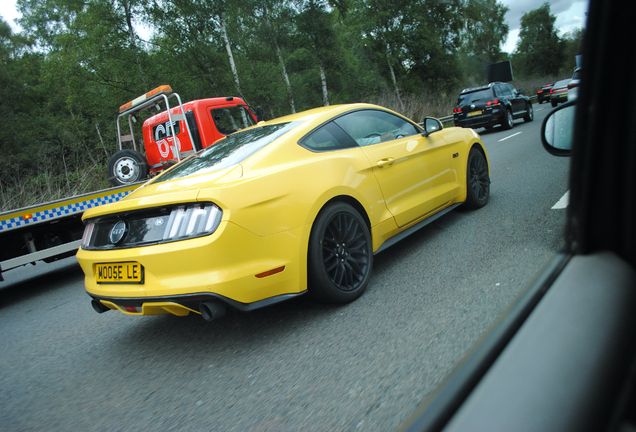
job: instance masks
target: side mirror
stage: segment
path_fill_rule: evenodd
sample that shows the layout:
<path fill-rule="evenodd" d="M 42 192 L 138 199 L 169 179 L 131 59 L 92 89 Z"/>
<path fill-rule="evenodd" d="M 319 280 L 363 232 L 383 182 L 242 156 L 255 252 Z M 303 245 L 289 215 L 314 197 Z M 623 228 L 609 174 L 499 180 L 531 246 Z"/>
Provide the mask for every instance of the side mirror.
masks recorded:
<path fill-rule="evenodd" d="M 522 95 L 526 92 L 525 91 L 523 88 L 519 88 L 521 89 L 518 89 L 517 93 L 520 95 Z"/>
<path fill-rule="evenodd" d="M 422 136 L 427 137 L 432 133 L 442 129 L 443 127 L 442 123 L 437 119 L 435 118 L 430 117 L 426 117 L 423 124 L 423 127 L 425 131 L 422 135 Z"/>
<path fill-rule="evenodd" d="M 265 121 L 265 118 L 264 111 L 261 106 L 257 106 L 256 111 L 257 122 Z"/>
<path fill-rule="evenodd" d="M 554 110 L 544 119 L 541 130 L 541 140 L 544 147 L 548 152 L 556 156 L 570 156 L 572 143 L 574 118 L 576 107 L 576 101 L 571 101 L 562 105 Z"/>

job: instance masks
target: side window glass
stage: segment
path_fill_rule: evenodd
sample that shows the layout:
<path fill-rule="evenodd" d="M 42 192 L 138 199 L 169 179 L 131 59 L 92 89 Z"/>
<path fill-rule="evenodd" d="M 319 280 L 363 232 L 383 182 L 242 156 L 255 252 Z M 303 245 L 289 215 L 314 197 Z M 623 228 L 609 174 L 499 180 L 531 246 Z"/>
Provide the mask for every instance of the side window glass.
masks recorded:
<path fill-rule="evenodd" d="M 357 147 L 359 145 L 353 140 L 338 126 L 331 122 L 330 122 L 311 133 L 302 139 L 299 143 L 303 146 L 312 150 L 320 151 L 324 151 L 340 149 L 353 147 Z"/>
<path fill-rule="evenodd" d="M 375 110 L 361 110 L 343 116 L 333 121 L 339 126 L 360 146 L 365 146 L 414 135 L 420 132 L 414 125 L 400 117 L 387 112 Z"/>
<path fill-rule="evenodd" d="M 504 86 L 501 86 L 502 91 L 504 96 L 512 97 L 512 93 L 510 89 L 507 85 L 502 85 Z"/>
<path fill-rule="evenodd" d="M 230 107 L 214 109 L 211 110 L 211 114 L 216 127 L 219 132 L 224 135 L 228 135 L 232 133 L 255 124 L 254 120 L 244 108 L 240 106 L 233 107 Z"/>
<path fill-rule="evenodd" d="M 508 88 L 512 95 L 513 95 L 517 92 L 516 91 L 515 87 L 509 84 L 507 84 L 506 87 Z"/>
<path fill-rule="evenodd" d="M 502 97 L 503 95 L 503 94 L 502 90 L 500 86 L 495 86 L 495 95 L 498 97 Z"/>

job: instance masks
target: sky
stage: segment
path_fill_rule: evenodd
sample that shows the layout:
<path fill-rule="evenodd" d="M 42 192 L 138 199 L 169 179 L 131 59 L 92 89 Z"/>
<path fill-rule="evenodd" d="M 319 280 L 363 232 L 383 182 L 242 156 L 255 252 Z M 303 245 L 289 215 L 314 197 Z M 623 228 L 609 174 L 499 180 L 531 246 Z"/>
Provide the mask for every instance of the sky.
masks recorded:
<path fill-rule="evenodd" d="M 564 34 L 577 28 L 584 28 L 586 20 L 586 13 L 588 9 L 588 0 L 549 0 L 551 14 L 557 17 L 555 25 L 559 30 L 559 36 L 563 36 Z M 518 39 L 521 18 L 524 14 L 542 6 L 545 0 L 498 0 L 498 2 L 508 7 L 509 11 L 506 13 L 505 18 L 510 30 L 507 40 L 502 49 L 506 52 L 510 53 L 515 49 Z"/>
<path fill-rule="evenodd" d="M 588 0 L 550 0 L 551 9 L 551 13 L 557 17 L 555 25 L 560 30 L 559 35 L 562 36 L 566 33 L 576 28 L 580 28 L 584 27 L 586 18 L 586 13 L 588 6 Z M 518 39 L 520 24 L 520 20 L 523 14 L 540 7 L 546 0 L 499 0 L 497 1 L 510 8 L 505 17 L 510 30 L 507 40 L 502 49 L 506 52 L 510 53 L 515 49 Z M 15 32 L 20 30 L 15 24 L 13 20 L 19 16 L 15 8 L 15 0 L 0 0 L 0 14 L 13 28 Z"/>

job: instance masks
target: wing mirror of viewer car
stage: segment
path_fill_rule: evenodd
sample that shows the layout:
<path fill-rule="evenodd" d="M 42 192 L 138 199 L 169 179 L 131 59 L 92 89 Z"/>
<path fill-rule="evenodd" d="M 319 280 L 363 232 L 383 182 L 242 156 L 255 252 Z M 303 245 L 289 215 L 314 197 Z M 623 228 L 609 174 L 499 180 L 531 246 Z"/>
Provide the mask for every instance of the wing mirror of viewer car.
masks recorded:
<path fill-rule="evenodd" d="M 443 127 L 442 123 L 437 119 L 435 118 L 430 117 L 426 117 L 423 123 L 423 127 L 425 131 L 422 135 L 423 137 L 427 137 L 432 133 L 442 129 Z"/>
<path fill-rule="evenodd" d="M 576 108 L 576 101 L 571 101 L 562 105 L 554 110 L 544 119 L 541 130 L 541 140 L 544 147 L 548 152 L 556 156 L 570 156 L 573 134 L 574 116 Z"/>

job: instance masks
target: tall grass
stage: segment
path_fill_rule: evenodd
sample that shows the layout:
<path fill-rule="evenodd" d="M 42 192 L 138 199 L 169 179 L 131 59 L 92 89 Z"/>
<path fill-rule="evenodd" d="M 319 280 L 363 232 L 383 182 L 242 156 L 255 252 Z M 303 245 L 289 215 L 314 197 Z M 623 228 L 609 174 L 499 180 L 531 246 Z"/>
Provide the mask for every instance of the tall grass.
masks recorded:
<path fill-rule="evenodd" d="M 106 166 L 92 165 L 71 172 L 59 173 L 54 173 L 46 169 L 34 177 L 23 176 L 18 172 L 9 178 L 5 178 L 0 184 L 0 212 L 4 212 L 17 209 L 75 196 L 109 187 L 109 183 L 106 178 Z"/>

